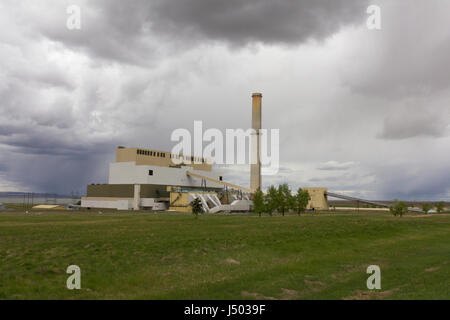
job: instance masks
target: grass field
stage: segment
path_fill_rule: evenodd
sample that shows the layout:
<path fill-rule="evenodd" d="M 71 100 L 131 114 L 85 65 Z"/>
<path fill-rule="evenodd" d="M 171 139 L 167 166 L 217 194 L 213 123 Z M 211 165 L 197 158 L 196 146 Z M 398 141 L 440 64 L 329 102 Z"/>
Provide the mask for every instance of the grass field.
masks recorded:
<path fill-rule="evenodd" d="M 450 215 L 414 216 L 394 217 L 387 213 L 343 213 L 278 216 L 228 215 L 201 216 L 196 220 L 192 215 L 164 213 L 114 214 L 83 213 L 31 213 L 0 213 L 0 299 L 450 299 Z M 373 264 L 381 266 L 381 290 L 369 291 L 366 286 L 366 267 Z M 81 268 L 81 290 L 68 290 L 66 268 L 73 263 Z"/>

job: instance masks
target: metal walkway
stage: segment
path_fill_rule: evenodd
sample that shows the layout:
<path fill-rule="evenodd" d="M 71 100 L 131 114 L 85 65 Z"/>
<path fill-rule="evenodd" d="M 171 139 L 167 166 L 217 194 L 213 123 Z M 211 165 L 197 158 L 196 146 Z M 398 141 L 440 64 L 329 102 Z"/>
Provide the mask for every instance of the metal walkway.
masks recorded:
<path fill-rule="evenodd" d="M 346 200 L 359 202 L 377 206 L 385 207 L 389 208 L 391 206 L 389 205 L 384 203 L 367 200 L 359 198 L 352 197 L 344 195 L 342 195 L 330 192 L 327 192 L 324 194 L 330 197 L 342 199 Z"/>
<path fill-rule="evenodd" d="M 203 175 L 196 173 L 192 173 L 194 172 L 187 171 L 186 174 L 187 176 L 191 176 L 202 180 L 205 180 L 216 183 L 221 184 L 228 187 L 239 190 L 249 193 L 251 193 L 251 189 L 246 187 L 239 186 L 234 184 L 219 180 Z"/>

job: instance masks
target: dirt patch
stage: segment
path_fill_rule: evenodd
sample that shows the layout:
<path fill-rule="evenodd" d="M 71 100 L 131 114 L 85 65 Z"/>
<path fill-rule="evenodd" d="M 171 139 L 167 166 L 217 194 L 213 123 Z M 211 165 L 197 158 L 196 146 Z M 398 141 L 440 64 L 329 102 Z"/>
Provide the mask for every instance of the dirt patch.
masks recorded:
<path fill-rule="evenodd" d="M 334 279 L 336 279 L 340 281 L 346 281 L 352 273 L 362 270 L 366 270 L 364 268 L 364 266 L 346 265 L 342 265 L 340 270 L 339 273 L 333 274 L 330 276 Z"/>
<path fill-rule="evenodd" d="M 183 257 L 184 254 L 182 253 L 178 253 L 180 254 L 175 254 L 164 256 L 160 259 L 160 261 L 165 262 L 172 262 L 177 260 Z"/>
<path fill-rule="evenodd" d="M 411 218 L 415 218 L 432 217 L 443 217 L 450 216 L 450 214 L 446 213 L 431 213 L 427 214 L 421 214 L 413 215 L 407 214 L 409 215 L 404 215 L 403 217 Z"/>
<path fill-rule="evenodd" d="M 254 298 L 258 300 L 276 300 L 276 298 L 272 297 L 268 297 L 258 293 L 251 293 L 246 291 L 242 291 L 241 294 L 244 297 L 249 297 Z"/>
<path fill-rule="evenodd" d="M 38 274 L 43 274 L 47 275 L 56 274 L 63 274 L 64 272 L 65 271 L 54 267 L 50 268 L 51 267 L 43 266 L 45 267 L 41 267 L 37 268 L 35 272 Z"/>
<path fill-rule="evenodd" d="M 421 214 L 417 215 L 404 215 L 404 217 L 411 218 L 419 218 L 428 217 L 432 217 L 432 214 Z"/>
<path fill-rule="evenodd" d="M 281 292 L 282 299 L 287 299 L 285 300 L 294 299 L 298 296 L 298 291 L 289 289 L 281 288 L 282 294 Z"/>
<path fill-rule="evenodd" d="M 441 267 L 447 264 L 449 262 L 447 261 L 445 262 L 440 265 L 433 267 L 428 268 L 423 271 L 427 272 L 433 272 L 438 270 L 442 268 Z"/>
<path fill-rule="evenodd" d="M 425 269 L 425 272 L 431 272 L 439 270 L 441 267 L 442 266 L 436 266 L 438 267 L 433 267 Z"/>
<path fill-rule="evenodd" d="M 346 280 L 346 276 L 343 274 L 333 274 L 330 276 L 334 279 L 341 280 L 339 281 L 344 281 Z"/>
<path fill-rule="evenodd" d="M 304 280 L 304 282 L 309 289 L 315 292 L 321 291 L 325 286 L 325 284 L 324 283 L 320 281 L 316 281 Z"/>
<path fill-rule="evenodd" d="M 400 289 L 401 288 L 395 288 L 395 289 L 383 291 L 366 291 L 358 290 L 354 291 L 353 296 L 347 297 L 343 299 L 345 300 L 362 300 L 381 299 L 385 299 L 392 295 L 392 294 Z"/>
<path fill-rule="evenodd" d="M 228 264 L 233 264 L 240 265 L 240 262 L 231 258 L 228 258 L 224 261 Z"/>

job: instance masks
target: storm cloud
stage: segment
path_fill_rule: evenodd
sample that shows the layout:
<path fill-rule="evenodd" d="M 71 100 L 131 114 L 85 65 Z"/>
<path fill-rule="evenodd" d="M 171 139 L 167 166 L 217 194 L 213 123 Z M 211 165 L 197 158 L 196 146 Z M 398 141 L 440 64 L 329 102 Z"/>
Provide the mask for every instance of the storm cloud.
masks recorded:
<path fill-rule="evenodd" d="M 203 120 L 204 128 L 247 128 L 250 123 L 250 96 L 253 91 L 263 92 L 263 127 L 280 129 L 280 153 L 281 169 L 277 176 L 263 176 L 263 185 L 288 182 L 293 189 L 302 186 L 324 186 L 333 191 L 375 199 L 450 199 L 450 72 L 450 3 L 443 1 L 376 1 L 382 12 L 382 29 L 376 31 L 366 29 L 368 1 L 351 0 L 257 1 L 158 0 L 146 1 L 99 0 L 25 1 L 3 0 L 0 8 L 0 191 L 84 192 L 86 184 L 107 182 L 108 163 L 114 161 L 114 149 L 119 145 L 171 150 L 170 133 L 177 128 L 193 129 L 193 120 Z M 248 166 L 218 168 L 227 180 L 248 186 Z M 69 30 L 66 26 L 68 5 L 77 5 L 81 7 L 82 30 Z"/>
<path fill-rule="evenodd" d="M 159 0 L 150 8 L 154 10 L 151 16 L 155 21 L 152 25 L 155 30 L 163 33 L 180 34 L 184 36 L 200 36 L 210 39 L 226 41 L 235 45 L 245 45 L 250 42 L 255 41 L 272 44 L 289 43 L 297 44 L 313 38 L 322 39 L 336 32 L 342 27 L 353 23 L 358 24 L 365 20 L 364 12 L 367 7 L 366 1 L 352 0 L 303 0 L 299 1 L 285 0 L 280 1 L 260 0 L 242 1 L 238 0 L 218 1 L 190 0 L 180 2 L 175 0 Z"/>
<path fill-rule="evenodd" d="M 151 65 L 154 60 L 171 51 L 185 50 L 208 41 L 226 43 L 234 48 L 246 46 L 252 43 L 279 44 L 298 44 L 310 40 L 321 40 L 337 32 L 343 27 L 354 24 L 358 25 L 364 22 L 366 17 L 367 0 L 303 0 L 299 1 L 285 0 L 278 1 L 262 0 L 241 1 L 237 0 L 220 0 L 216 1 L 196 0 L 177 1 L 173 0 L 134 0 L 125 2 L 120 0 L 76 1 L 63 0 L 55 4 L 45 6 L 45 21 L 41 20 L 41 11 L 36 8 L 28 11 L 32 20 L 40 20 L 39 24 L 34 25 L 42 36 L 61 42 L 68 46 L 87 50 L 97 57 L 129 63 Z M 73 32 L 60 26 L 65 24 L 66 15 L 59 14 L 71 4 L 79 5 L 83 11 L 83 32 Z"/>

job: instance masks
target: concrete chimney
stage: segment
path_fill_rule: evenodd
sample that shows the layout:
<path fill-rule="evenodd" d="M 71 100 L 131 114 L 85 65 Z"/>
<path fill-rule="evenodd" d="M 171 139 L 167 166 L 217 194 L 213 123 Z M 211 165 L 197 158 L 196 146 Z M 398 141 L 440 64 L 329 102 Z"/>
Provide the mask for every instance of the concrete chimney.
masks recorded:
<path fill-rule="evenodd" d="M 252 93 L 252 129 L 254 129 L 252 136 L 252 150 L 250 159 L 251 161 L 250 189 L 254 192 L 259 188 L 261 188 L 261 173 L 260 150 L 260 131 L 262 123 L 262 93 Z"/>

